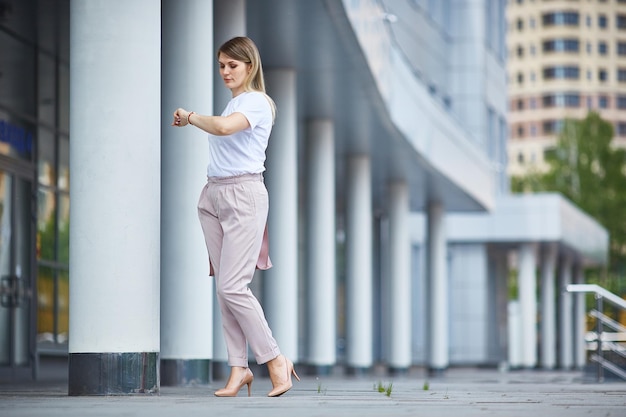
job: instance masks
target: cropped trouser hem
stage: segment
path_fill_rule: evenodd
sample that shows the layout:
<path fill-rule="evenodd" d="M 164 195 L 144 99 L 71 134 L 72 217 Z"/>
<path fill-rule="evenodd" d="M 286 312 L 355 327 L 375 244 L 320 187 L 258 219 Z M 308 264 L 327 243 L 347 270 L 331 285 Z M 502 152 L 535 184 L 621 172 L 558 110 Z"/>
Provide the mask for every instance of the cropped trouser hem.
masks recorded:
<path fill-rule="evenodd" d="M 270 352 L 266 354 L 259 355 L 255 355 L 256 362 L 260 365 L 267 363 L 281 354 L 281 353 L 277 346 L 275 349 Z M 248 357 L 242 358 L 228 357 L 228 365 L 232 367 L 234 366 L 241 367 L 248 367 L 249 363 Z"/>

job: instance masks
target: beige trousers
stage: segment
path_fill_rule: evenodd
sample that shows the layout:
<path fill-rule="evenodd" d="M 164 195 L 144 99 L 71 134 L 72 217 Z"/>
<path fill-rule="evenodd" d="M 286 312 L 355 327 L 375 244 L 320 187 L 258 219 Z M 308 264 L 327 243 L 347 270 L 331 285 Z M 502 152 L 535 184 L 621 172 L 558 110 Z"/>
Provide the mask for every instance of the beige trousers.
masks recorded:
<path fill-rule="evenodd" d="M 210 177 L 201 194 L 198 205 L 198 212 L 216 282 L 217 296 L 221 311 L 223 328 L 228 354 L 228 362 L 230 366 L 248 367 L 248 343 L 257 363 L 263 364 L 279 355 L 280 351 L 270 329 L 260 304 L 248 286 L 253 278 L 263 243 L 269 207 L 268 193 L 264 184 L 262 174 L 247 174 L 235 177 Z"/>

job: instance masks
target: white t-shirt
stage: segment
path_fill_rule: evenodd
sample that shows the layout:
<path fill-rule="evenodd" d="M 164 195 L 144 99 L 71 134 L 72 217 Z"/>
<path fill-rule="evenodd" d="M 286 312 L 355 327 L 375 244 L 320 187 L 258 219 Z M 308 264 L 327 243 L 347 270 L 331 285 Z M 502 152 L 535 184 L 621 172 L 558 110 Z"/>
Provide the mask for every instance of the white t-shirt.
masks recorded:
<path fill-rule="evenodd" d="M 258 92 L 244 92 L 230 100 L 221 116 L 227 116 L 235 112 L 243 113 L 251 126 L 232 135 L 224 136 L 209 135 L 209 161 L 206 174 L 211 177 L 224 177 L 235 176 L 250 173 L 260 173 L 266 170 L 264 164 L 266 157 L 265 153 L 272 127 L 273 118 L 270 104 L 264 93 Z"/>

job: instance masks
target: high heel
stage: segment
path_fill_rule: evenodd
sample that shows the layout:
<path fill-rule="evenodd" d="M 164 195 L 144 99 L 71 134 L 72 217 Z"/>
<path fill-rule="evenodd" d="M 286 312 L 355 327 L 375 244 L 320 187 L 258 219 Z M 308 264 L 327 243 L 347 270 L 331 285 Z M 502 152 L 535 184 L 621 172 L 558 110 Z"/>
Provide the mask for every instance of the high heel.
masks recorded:
<path fill-rule="evenodd" d="M 293 384 L 291 378 L 292 374 L 298 381 L 301 381 L 295 370 L 292 362 L 281 354 L 278 357 L 268 363 L 268 369 L 273 388 L 268 394 L 268 397 L 276 397 L 283 394 L 292 388 Z"/>
<path fill-rule="evenodd" d="M 245 385 L 247 385 L 248 391 L 248 397 L 252 396 L 251 395 L 251 386 L 254 379 L 253 374 L 249 368 L 245 368 L 244 374 L 239 382 L 231 382 L 233 378 L 233 372 L 231 369 L 231 374 L 225 388 L 220 389 L 215 391 L 214 395 L 218 397 L 236 397 L 241 388 Z M 229 385 L 235 385 L 230 387 Z"/>

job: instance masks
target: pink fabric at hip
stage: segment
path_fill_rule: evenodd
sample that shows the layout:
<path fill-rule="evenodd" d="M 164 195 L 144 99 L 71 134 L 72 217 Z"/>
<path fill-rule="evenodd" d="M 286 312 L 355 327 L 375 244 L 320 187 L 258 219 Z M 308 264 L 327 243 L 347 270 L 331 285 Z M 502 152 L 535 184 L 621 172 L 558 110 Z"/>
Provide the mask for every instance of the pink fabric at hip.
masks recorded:
<path fill-rule="evenodd" d="M 217 296 L 221 311 L 224 334 L 227 347 L 230 366 L 248 367 L 247 344 L 248 342 L 257 362 L 263 364 L 279 355 L 280 351 L 269 327 L 262 308 L 248 286 L 252 280 L 256 268 L 267 269 L 271 266 L 267 249 L 267 234 L 266 225 L 269 207 L 268 194 L 263 181 L 262 174 L 247 174 L 243 176 L 219 178 L 210 177 L 201 193 L 198 205 L 198 212 L 216 282 Z"/>

